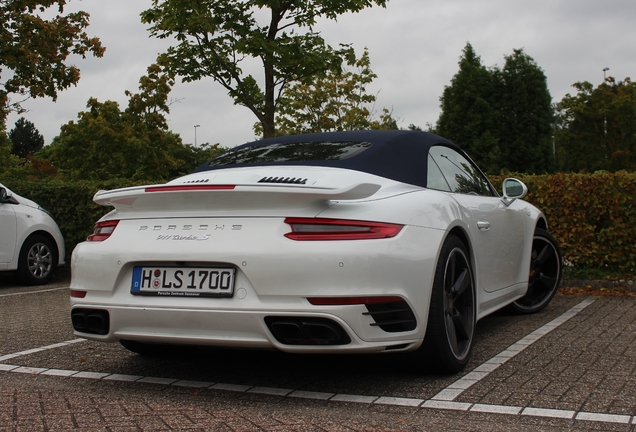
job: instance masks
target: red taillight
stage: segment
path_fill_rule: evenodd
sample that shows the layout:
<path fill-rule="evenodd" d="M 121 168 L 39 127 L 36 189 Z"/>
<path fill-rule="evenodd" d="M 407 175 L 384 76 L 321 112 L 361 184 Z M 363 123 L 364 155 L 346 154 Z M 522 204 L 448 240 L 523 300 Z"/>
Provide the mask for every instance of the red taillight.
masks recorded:
<path fill-rule="evenodd" d="M 392 303 L 404 301 L 403 297 L 395 296 L 380 296 L 376 297 L 328 297 L 306 298 L 313 305 L 326 305 L 330 306 L 337 305 L 360 305 L 384 303 Z"/>
<path fill-rule="evenodd" d="M 292 232 L 285 234 L 285 237 L 293 240 L 306 241 L 347 240 L 377 239 L 390 238 L 396 236 L 403 227 L 403 225 L 395 224 L 361 221 L 332 219 L 308 218 L 286 218 L 284 222 L 291 226 Z"/>
<path fill-rule="evenodd" d="M 87 293 L 86 291 L 70 290 L 70 296 L 76 298 L 85 298 L 85 297 Z"/>
<path fill-rule="evenodd" d="M 87 237 L 87 241 L 99 242 L 105 240 L 110 237 L 115 229 L 119 222 L 117 219 L 112 221 L 105 221 L 96 223 L 93 234 L 92 234 Z"/>
<path fill-rule="evenodd" d="M 145 188 L 145 192 L 155 192 L 178 191 L 189 191 L 212 190 L 232 190 L 237 186 L 233 185 L 198 185 L 179 185 L 161 186 L 149 187 Z"/>

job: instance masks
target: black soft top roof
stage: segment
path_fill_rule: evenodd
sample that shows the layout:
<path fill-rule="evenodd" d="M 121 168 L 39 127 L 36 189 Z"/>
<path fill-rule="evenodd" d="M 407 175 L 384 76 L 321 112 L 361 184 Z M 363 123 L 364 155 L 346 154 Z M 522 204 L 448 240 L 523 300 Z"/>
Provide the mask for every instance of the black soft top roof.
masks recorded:
<path fill-rule="evenodd" d="M 261 163 L 241 164 L 211 165 L 207 162 L 198 168 L 195 172 L 236 167 L 251 166 L 271 166 L 275 165 L 298 166 L 321 166 L 342 168 L 365 172 L 401 182 L 419 186 L 426 187 L 428 156 L 430 146 L 441 144 L 452 148 L 463 154 L 460 148 L 444 138 L 428 132 L 404 130 L 374 131 L 349 131 L 308 134 L 278 137 L 247 143 L 233 148 L 230 152 L 243 148 L 275 144 L 280 144 L 314 142 L 362 142 L 372 144 L 369 148 L 349 158 L 334 160 L 286 161 Z"/>

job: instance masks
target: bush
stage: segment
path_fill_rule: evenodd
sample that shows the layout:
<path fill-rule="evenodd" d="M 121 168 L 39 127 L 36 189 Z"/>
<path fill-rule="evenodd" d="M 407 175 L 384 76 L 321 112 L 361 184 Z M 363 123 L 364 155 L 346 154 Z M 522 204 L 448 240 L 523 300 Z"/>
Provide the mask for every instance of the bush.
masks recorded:
<path fill-rule="evenodd" d="M 529 193 L 526 200 L 538 207 L 546 215 L 551 233 L 559 241 L 566 264 L 584 268 L 596 268 L 633 272 L 636 265 L 636 173 L 621 171 L 614 173 L 601 171 L 591 174 L 517 175 L 528 187 Z M 491 176 L 494 185 L 500 190 L 504 176 Z M 513 174 L 505 177 L 515 177 Z"/>

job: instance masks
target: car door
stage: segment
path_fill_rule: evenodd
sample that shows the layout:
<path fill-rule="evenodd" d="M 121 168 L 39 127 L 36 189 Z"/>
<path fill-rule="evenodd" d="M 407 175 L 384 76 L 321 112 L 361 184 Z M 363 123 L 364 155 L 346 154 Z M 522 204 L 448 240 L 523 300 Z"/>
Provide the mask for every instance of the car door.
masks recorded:
<path fill-rule="evenodd" d="M 522 263 L 524 239 L 524 218 L 519 205 L 506 206 L 479 169 L 467 157 L 448 147 L 442 146 L 433 146 L 429 152 L 429 177 L 432 188 L 445 187 L 438 175 L 443 175 L 446 186 L 460 206 L 467 210 L 466 219 L 471 236 L 480 285 L 485 291 L 492 292 L 506 288 L 518 283 L 519 267 Z"/>
<path fill-rule="evenodd" d="M 3 264 L 9 263 L 14 259 L 17 235 L 17 225 L 16 216 L 14 208 L 14 204 L 2 202 L 7 190 L 0 186 L 0 265 Z"/>

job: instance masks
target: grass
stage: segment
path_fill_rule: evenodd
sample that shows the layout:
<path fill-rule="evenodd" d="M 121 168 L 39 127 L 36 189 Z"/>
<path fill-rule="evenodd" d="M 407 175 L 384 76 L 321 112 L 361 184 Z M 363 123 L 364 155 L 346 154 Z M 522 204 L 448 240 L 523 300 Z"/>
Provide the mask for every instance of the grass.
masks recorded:
<path fill-rule="evenodd" d="M 631 289 L 626 289 L 620 283 L 613 287 L 613 284 L 608 287 L 599 287 L 599 284 L 593 283 L 588 285 L 582 284 L 575 286 L 571 286 L 567 281 L 601 281 L 605 282 L 622 281 L 632 281 L 636 280 L 635 275 L 633 271 L 614 270 L 591 268 L 564 267 L 563 272 L 561 286 L 558 291 L 560 294 L 571 295 L 603 296 L 622 297 L 636 297 L 636 292 Z"/>
<path fill-rule="evenodd" d="M 558 289 L 558 293 L 565 295 L 577 295 L 612 297 L 636 297 L 636 292 L 634 291 L 627 290 L 623 288 L 594 288 L 590 286 L 576 287 L 563 287 L 563 286 Z"/>
<path fill-rule="evenodd" d="M 564 266 L 563 269 L 562 279 L 567 280 L 604 280 L 608 281 L 623 280 L 636 280 L 636 278 L 633 271 L 619 270 L 612 270 L 601 268 L 581 268 Z"/>

